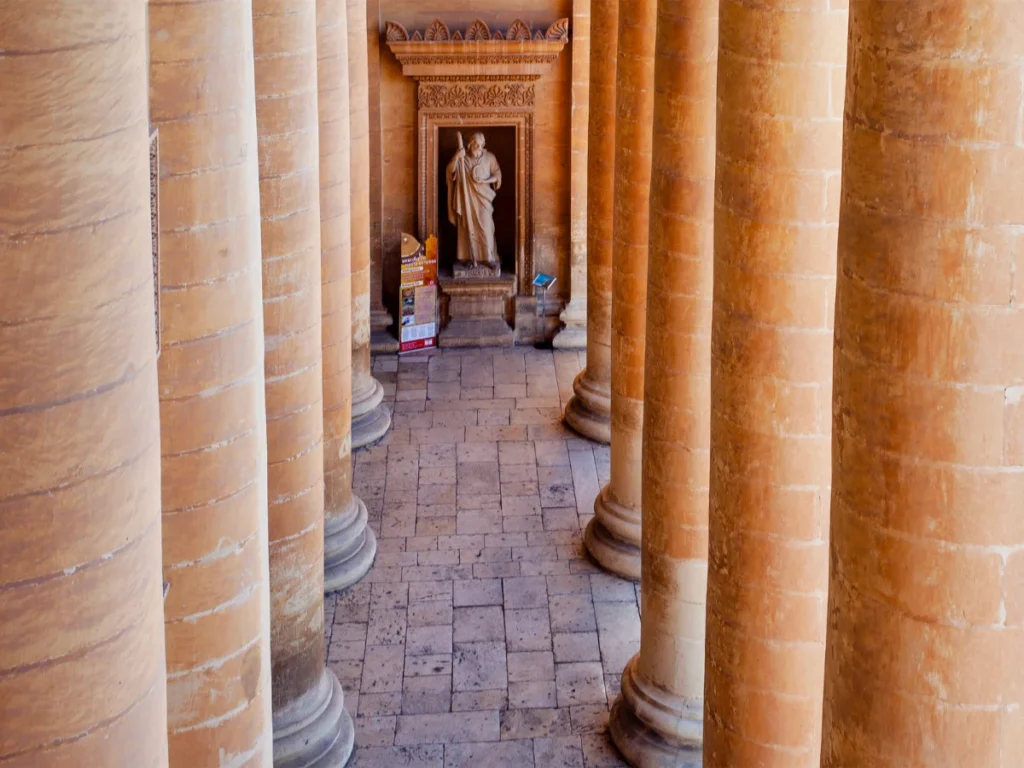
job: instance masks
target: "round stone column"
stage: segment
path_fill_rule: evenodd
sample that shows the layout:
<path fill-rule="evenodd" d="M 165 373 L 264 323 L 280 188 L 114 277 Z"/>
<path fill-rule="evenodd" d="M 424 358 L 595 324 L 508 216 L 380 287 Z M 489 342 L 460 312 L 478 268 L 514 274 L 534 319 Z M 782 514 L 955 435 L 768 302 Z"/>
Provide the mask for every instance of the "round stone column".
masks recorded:
<path fill-rule="evenodd" d="M 616 90 L 616 74 L 618 43 L 618 0 L 591 0 L 590 76 L 587 187 L 587 275 L 586 332 L 587 365 L 574 381 L 574 394 L 566 406 L 565 422 L 584 437 L 606 444 L 611 440 L 611 328 L 612 302 L 612 224 L 614 217 Z"/>
<path fill-rule="evenodd" d="M 819 764 L 827 572 L 828 502 L 830 490 L 832 340 L 847 15 L 845 1 L 798 8 L 720 0 L 713 333 L 712 337 L 710 518 L 704 766 L 770 765 L 810 768 Z"/>
<path fill-rule="evenodd" d="M 639 654 L 628 663 L 622 675 L 622 694 L 613 707 L 609 730 L 617 747 L 633 766 L 700 767 L 703 725 L 705 597 L 707 584 L 711 302 L 712 290 L 718 0 L 659 0 L 653 130 L 654 135 L 644 398 L 641 646 Z"/>
<path fill-rule="evenodd" d="M 560 313 L 562 327 L 551 341 L 555 349 L 585 349 L 587 344 L 587 213 L 589 117 L 591 0 L 572 0 L 572 79 L 571 83 L 572 101 L 570 124 L 570 243 L 568 287 L 569 299 Z"/>
<path fill-rule="evenodd" d="M 160 528 L 160 445 L 148 150 L 146 3 L 142 0 L 19 3 L 0 12 L 0 227 L 0 765 L 21 767 L 167 766 L 167 714 Z"/>
<path fill-rule="evenodd" d="M 352 416 L 351 441 L 353 449 L 368 445 L 382 438 L 391 425 L 391 413 L 383 403 L 383 386 L 372 375 L 370 347 L 371 334 L 370 319 L 370 170 L 368 56 L 366 0 L 345 0 L 347 20 L 350 124 L 351 262 L 352 322 Z"/>
<path fill-rule="evenodd" d="M 1024 300 L 1021 288 L 1024 216 L 1020 20 L 1024 4 L 979 0 L 943 3 L 942 24 L 936 24 L 933 4 L 852 2 L 836 312 L 830 569 L 821 766 L 1018 766 L 1024 754 Z"/>
<path fill-rule="evenodd" d="M 324 768 L 344 765 L 353 749 L 353 723 L 343 707 L 343 693 L 337 678 L 325 668 L 323 636 L 324 481 L 321 319 L 321 251 L 320 234 L 316 0 L 254 0 L 253 10 L 262 228 L 266 395 L 267 408 L 274 759 L 275 768 Z"/>
<path fill-rule="evenodd" d="M 251 3 L 238 0 L 180 0 L 150 5 L 150 116 L 160 133 L 160 242 L 161 352 L 159 366 L 163 499 L 163 544 L 170 765 L 271 764 L 270 637 L 261 257 Z"/>
<path fill-rule="evenodd" d="M 352 391 L 350 161 L 350 143 L 348 89 L 348 45 L 345 0 L 317 0 L 317 28 L 321 255 L 325 514 L 325 592 L 347 588 L 361 579 L 371 567 L 378 546 L 373 532 L 367 525 L 368 512 L 364 503 L 352 493 L 351 417 Z"/>
<path fill-rule="evenodd" d="M 595 515 L 585 531 L 586 548 L 602 567 L 623 578 L 640 579 L 641 493 L 641 465 L 649 214 L 651 183 L 652 124 L 654 108 L 654 56 L 657 16 L 657 0 L 638 0 L 629 4 L 629 13 L 619 13 L 616 87 L 615 134 L 611 344 L 611 479 L 595 500 Z"/>

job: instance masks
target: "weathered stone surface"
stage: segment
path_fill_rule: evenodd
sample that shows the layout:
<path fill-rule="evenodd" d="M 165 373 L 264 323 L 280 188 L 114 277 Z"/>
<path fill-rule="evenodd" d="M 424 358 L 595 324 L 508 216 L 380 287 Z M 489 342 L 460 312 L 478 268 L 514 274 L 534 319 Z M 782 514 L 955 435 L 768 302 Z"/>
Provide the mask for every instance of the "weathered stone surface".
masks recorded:
<path fill-rule="evenodd" d="M 383 404 L 383 386 L 372 376 L 370 352 L 371 331 L 370 322 L 370 190 L 369 75 L 367 31 L 367 0 L 344 0 L 346 6 L 350 125 L 350 180 L 352 363 L 352 448 L 359 448 L 378 441 L 391 426 L 391 414 Z"/>
<path fill-rule="evenodd" d="M 614 209 L 616 72 L 618 47 L 618 0 L 591 0 L 591 31 L 589 66 L 590 73 L 586 212 L 586 277 L 587 281 L 586 326 L 587 366 L 574 382 L 574 398 L 566 405 L 565 418 L 568 425 L 584 436 L 602 443 L 611 441 L 611 372 L 612 248 Z"/>
<path fill-rule="evenodd" d="M 705 594 L 707 582 L 710 387 L 718 7 L 718 0 L 659 0 L 656 51 L 653 165 L 644 394 L 642 557 L 643 561 L 640 653 L 622 671 L 622 695 L 614 708 L 609 732 L 630 763 L 652 767 L 700 764 L 703 728 Z"/>
<path fill-rule="evenodd" d="M 352 750 L 353 732 L 351 720 L 344 710 L 341 685 L 325 667 L 323 650 L 324 492 L 320 198 L 317 92 L 317 0 L 255 0 L 253 10 L 262 235 L 270 545 L 271 637 L 275 764 L 303 766 L 344 764 Z"/>
<path fill-rule="evenodd" d="M 572 62 L 572 108 L 570 121 L 571 139 L 570 182 L 570 236 L 569 301 L 561 313 L 563 326 L 554 339 L 553 344 L 556 349 L 585 349 L 587 345 L 589 319 L 587 309 L 588 290 L 587 249 L 588 230 L 587 221 L 589 175 L 587 170 L 589 161 L 589 121 L 591 30 L 591 0 L 573 0 L 571 28 Z"/>
<path fill-rule="evenodd" d="M 350 126 L 347 16 L 344 0 L 322 0 L 318 5 L 317 26 L 321 260 L 323 373 L 325 520 L 325 591 L 342 590 L 359 581 L 368 572 L 376 553 L 376 536 L 368 526 L 367 506 L 352 493 L 352 297 L 351 251 Z"/>
<path fill-rule="evenodd" d="M 71 1 L 7 5 L 0 13 L 0 282 L 0 763 L 13 766 L 167 765 L 167 715 L 160 537 L 160 444 L 155 332 L 147 110 L 146 3 L 136 0 L 92 4 Z"/>
<path fill-rule="evenodd" d="M 837 280 L 830 566 L 822 766 L 1013 766 L 1022 761 L 1022 579 L 1024 559 L 1024 307 L 1020 287 L 1024 198 L 1017 189 L 1022 177 L 1020 3 L 957 0 L 938 4 L 850 2 L 850 45 Z"/>
<path fill-rule="evenodd" d="M 150 118 L 160 130 L 161 249 L 160 254 L 162 353 L 159 362 L 162 459 L 163 541 L 170 765 L 183 767 L 224 762 L 269 765 L 272 758 L 271 734 L 266 435 L 264 389 L 258 182 L 251 7 L 236 0 L 215 0 L 209 3 L 169 2 L 149 6 Z M 196 29 L 218 28 L 218 35 L 196 35 Z"/>
<path fill-rule="evenodd" d="M 619 576 L 637 581 L 640 577 L 641 497 L 641 450 L 645 340 L 652 141 L 651 129 L 654 107 L 654 58 L 657 0 L 643 0 L 630 6 L 629 13 L 619 13 L 616 77 L 611 279 L 611 479 L 595 502 L 595 517 L 586 530 L 587 549 L 600 565 Z"/>
<path fill-rule="evenodd" d="M 710 530 L 708 583 L 705 765 L 722 767 L 758 763 L 809 768 L 819 763 L 827 567 L 833 302 L 842 132 L 843 71 L 845 66 L 846 3 L 817 3 L 798 12 L 775 6 L 753 6 L 740 0 L 721 0 L 719 65 L 713 329 L 712 333 Z"/>

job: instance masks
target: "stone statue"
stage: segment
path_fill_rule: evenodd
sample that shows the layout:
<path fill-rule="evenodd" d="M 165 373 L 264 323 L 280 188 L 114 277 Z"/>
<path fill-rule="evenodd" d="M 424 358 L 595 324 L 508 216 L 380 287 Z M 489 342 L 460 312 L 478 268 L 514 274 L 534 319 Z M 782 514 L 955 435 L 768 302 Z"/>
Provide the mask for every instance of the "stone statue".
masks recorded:
<path fill-rule="evenodd" d="M 473 268 L 484 266 L 500 273 L 500 262 L 496 247 L 493 211 L 493 202 L 501 183 L 501 171 L 495 156 L 485 149 L 485 140 L 483 134 L 478 132 L 470 135 L 468 148 L 464 146 L 461 131 L 458 135 L 459 148 L 447 166 L 448 210 L 448 219 L 458 229 L 457 266 Z"/>

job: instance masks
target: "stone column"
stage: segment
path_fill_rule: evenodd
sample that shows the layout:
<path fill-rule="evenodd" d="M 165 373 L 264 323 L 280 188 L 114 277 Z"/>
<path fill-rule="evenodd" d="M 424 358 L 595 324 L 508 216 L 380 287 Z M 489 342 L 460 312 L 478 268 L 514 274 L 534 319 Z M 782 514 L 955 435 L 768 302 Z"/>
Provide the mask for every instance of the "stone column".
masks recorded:
<path fill-rule="evenodd" d="M 827 581 L 831 430 L 832 340 L 847 15 L 845 0 L 797 8 L 721 0 L 719 52 L 713 331 L 712 336 L 710 525 L 704 766 L 770 765 L 807 768 L 818 766 Z"/>
<path fill-rule="evenodd" d="M 572 59 L 571 157 L 570 164 L 571 185 L 570 226 L 571 248 L 570 252 L 569 301 L 559 317 L 564 325 L 554 338 L 553 347 L 560 349 L 585 349 L 587 344 L 587 184 L 589 113 L 591 0 L 574 0 L 571 31 Z"/>
<path fill-rule="evenodd" d="M 615 143 L 611 353 L 611 478 L 595 501 L 595 515 L 585 531 L 586 548 L 602 567 L 623 578 L 640 579 L 641 507 L 641 440 L 642 436 L 647 274 L 652 153 L 652 126 L 654 107 L 654 56 L 657 16 L 657 0 L 637 0 L 629 5 L 629 13 L 619 13 Z"/>
<path fill-rule="evenodd" d="M 391 414 L 383 402 L 383 387 L 372 375 L 370 349 L 370 275 L 369 120 L 366 0 L 346 0 L 348 40 L 349 90 L 351 145 L 351 259 L 352 303 L 352 448 L 360 448 L 379 440 L 391 427 Z"/>
<path fill-rule="evenodd" d="M 347 588 L 361 579 L 372 565 L 377 546 L 373 531 L 368 527 L 366 506 L 352 491 L 351 414 L 352 382 L 351 286 L 350 145 L 348 87 L 348 45 L 345 0 L 317 0 L 317 25 L 321 257 L 324 424 L 325 536 L 325 592 Z"/>
<path fill-rule="evenodd" d="M 703 725 L 705 597 L 707 585 L 711 314 L 713 247 L 718 0 L 659 0 L 656 56 L 654 134 L 644 403 L 641 648 L 622 673 L 622 694 L 613 706 L 609 733 L 630 764 L 641 766 L 700 767 Z"/>
<path fill-rule="evenodd" d="M 218 764 L 271 765 L 270 637 L 261 257 L 251 3 L 239 0 L 180 0 L 150 5 L 150 116 L 160 132 L 161 355 L 159 365 L 163 495 L 163 543 L 170 764 L 181 767 Z M 218 34 L 195 34 L 205 28 Z"/>
<path fill-rule="evenodd" d="M 591 0 L 591 26 L 587 190 L 587 343 L 587 365 L 574 382 L 574 395 L 566 405 L 565 422 L 584 437 L 606 444 L 611 441 L 611 325 L 612 303 L 612 244 L 614 209 L 616 93 L 619 0 Z"/>
<path fill-rule="evenodd" d="M 334 675 L 325 668 L 323 637 L 324 479 L 321 320 L 321 259 L 320 234 L 316 0 L 254 0 L 253 9 L 262 228 L 270 540 L 271 636 L 273 699 L 274 765 L 278 768 L 333 767 L 345 764 L 353 747 L 353 725 L 343 706 L 342 688 Z"/>
<path fill-rule="evenodd" d="M 398 352 L 399 341 L 387 329 L 395 322 L 383 303 L 383 273 L 385 256 L 383 248 L 383 190 L 382 183 L 383 161 L 380 92 L 380 21 L 379 0 L 367 0 L 366 17 L 366 35 L 368 50 L 368 126 L 370 169 L 369 194 L 370 205 L 371 301 L 370 321 L 371 333 L 371 352 L 376 353 L 387 353 Z"/>
<path fill-rule="evenodd" d="M 147 116 L 146 3 L 141 0 L 56 1 L 7 5 L 0 13 L 0 275 L 0 764 L 12 767 L 167 766 L 167 712 L 161 567 L 160 459 Z"/>
<path fill-rule="evenodd" d="M 836 314 L 830 569 L 821 766 L 1019 766 L 1024 755 L 1024 302 L 1021 290 L 1024 209 L 1020 22 L 1024 2 L 956 0 L 942 4 L 942 23 L 937 25 L 935 3 L 850 2 L 850 36 Z"/>

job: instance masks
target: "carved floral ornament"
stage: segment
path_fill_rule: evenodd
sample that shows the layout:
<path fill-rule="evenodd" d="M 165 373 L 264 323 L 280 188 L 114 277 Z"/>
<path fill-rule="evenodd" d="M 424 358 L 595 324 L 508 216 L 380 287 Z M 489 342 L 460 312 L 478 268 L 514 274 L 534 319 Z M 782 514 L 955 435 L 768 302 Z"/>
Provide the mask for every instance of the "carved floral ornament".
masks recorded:
<path fill-rule="evenodd" d="M 410 33 L 402 24 L 391 21 L 385 22 L 387 44 L 402 66 L 403 75 L 415 78 L 439 78 L 459 80 L 482 79 L 500 75 L 505 80 L 527 81 L 542 76 L 550 69 L 569 40 L 569 19 L 557 20 L 544 31 L 532 29 L 522 20 L 515 20 L 505 32 L 490 29 L 484 21 L 477 19 L 465 31 L 457 30 L 453 33 L 444 22 L 438 19 L 431 23 L 426 30 Z"/>
<path fill-rule="evenodd" d="M 535 103 L 535 85 L 516 82 L 492 84 L 488 83 L 449 83 L 423 82 L 419 85 L 418 107 L 429 109 L 478 108 L 504 108 L 533 107 Z"/>
<path fill-rule="evenodd" d="M 550 25 L 545 32 L 531 30 L 530 26 L 520 19 L 516 19 L 504 34 L 499 30 L 491 31 L 486 23 L 480 19 L 475 20 L 464 33 L 458 30 L 452 33 L 444 22 L 436 18 L 424 32 L 415 31 L 410 35 L 405 26 L 397 22 L 386 21 L 386 42 L 435 42 L 458 41 L 470 42 L 489 41 L 556 41 L 567 42 L 569 35 L 569 24 L 567 18 L 563 18 Z"/>

